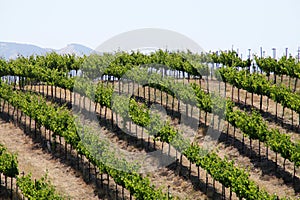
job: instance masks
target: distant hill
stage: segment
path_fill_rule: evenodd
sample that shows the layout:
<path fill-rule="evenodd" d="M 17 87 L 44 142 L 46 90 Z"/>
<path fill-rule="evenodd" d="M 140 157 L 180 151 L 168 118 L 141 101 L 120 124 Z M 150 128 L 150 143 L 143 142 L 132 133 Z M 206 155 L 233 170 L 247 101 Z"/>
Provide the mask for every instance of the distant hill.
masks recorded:
<path fill-rule="evenodd" d="M 82 45 L 78 44 L 70 44 L 63 48 L 58 50 L 47 48 L 42 48 L 35 45 L 28 44 L 24 44 L 9 42 L 0 42 L 0 57 L 6 59 L 13 59 L 21 55 L 27 57 L 31 55 L 44 55 L 48 52 L 56 51 L 59 54 L 74 54 L 78 56 L 88 55 L 93 51 L 92 49 Z"/>
<path fill-rule="evenodd" d="M 39 55 L 43 55 L 52 50 L 48 49 L 44 49 L 34 45 L 27 44 L 23 44 L 7 42 L 0 42 L 0 57 L 7 59 L 13 59 L 17 57 L 19 55 L 25 56 L 25 57 L 29 56 L 33 54 Z"/>
<path fill-rule="evenodd" d="M 88 55 L 93 51 L 92 49 L 82 45 L 78 44 L 68 44 L 70 45 L 66 45 L 68 46 L 56 51 L 59 54 L 74 54 L 78 56 Z"/>

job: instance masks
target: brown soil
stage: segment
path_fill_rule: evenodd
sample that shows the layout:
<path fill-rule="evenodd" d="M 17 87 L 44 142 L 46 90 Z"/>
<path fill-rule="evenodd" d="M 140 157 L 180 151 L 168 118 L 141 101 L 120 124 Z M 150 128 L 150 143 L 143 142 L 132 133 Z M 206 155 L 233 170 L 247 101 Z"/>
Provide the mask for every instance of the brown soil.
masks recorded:
<path fill-rule="evenodd" d="M 190 180 L 183 176 L 178 176 L 178 172 L 172 167 L 167 167 L 159 169 L 159 170 L 152 174 L 146 175 L 150 178 L 150 182 L 158 187 L 163 189 L 164 192 L 167 192 L 167 187 L 169 184 L 170 188 L 169 191 L 172 196 L 179 197 L 179 199 L 208 199 L 208 197 L 203 193 L 199 187 L 199 183 L 190 181 Z M 136 147 L 135 139 L 129 138 L 130 139 L 124 137 L 120 139 L 120 134 L 122 134 L 122 131 L 115 131 L 113 132 L 107 128 L 101 127 L 101 132 L 115 144 L 117 144 L 120 148 L 130 152 L 139 152 L 145 150 L 142 148 Z M 107 109 L 107 119 L 111 118 L 111 113 L 109 109 Z M 57 183 L 58 185 L 62 183 L 58 176 L 54 178 L 57 179 Z M 157 142 L 157 148 L 158 150 L 162 143 Z M 35 170 L 36 174 L 42 174 L 41 171 Z M 80 102 L 77 95 L 76 103 Z M 72 197 L 77 194 L 72 194 L 71 199 L 77 199 Z M 101 110 L 102 115 L 104 115 L 104 109 Z M 110 122 L 105 121 L 104 124 L 108 124 Z M 40 159 L 36 158 L 34 161 L 38 161 Z M 91 199 L 85 197 L 81 199 Z M 151 145 L 153 145 L 153 141 L 151 141 Z M 13 140 L 13 137 L 8 138 Z M 67 94 L 67 99 L 69 96 Z M 98 113 L 100 110 L 98 108 Z M 51 178 L 50 173 L 49 176 Z M 60 188 L 61 186 L 57 187 Z M 7 142 L 10 143 L 10 141 Z M 23 151 L 26 152 L 26 150 Z"/>
<path fill-rule="evenodd" d="M 281 197 L 286 196 L 296 198 L 300 198 L 299 193 L 295 193 L 294 189 L 289 179 L 286 183 L 285 177 L 286 173 L 282 173 L 278 176 L 275 171 L 275 167 L 269 167 L 270 162 L 268 161 L 257 164 L 259 162 L 253 162 L 249 157 L 249 155 L 241 153 L 238 149 L 241 148 L 242 135 L 237 130 L 236 136 L 240 142 L 239 144 L 234 146 L 226 145 L 226 142 L 219 145 L 219 154 L 222 158 L 225 154 L 231 160 L 235 160 L 235 164 L 243 168 L 249 168 L 250 177 L 262 188 L 266 189 L 270 193 L 275 193 Z M 193 196 L 193 191 L 182 186 L 192 184 L 192 182 L 186 182 L 182 185 L 178 179 L 178 175 L 167 171 L 162 170 L 150 175 L 152 183 L 153 181 L 157 185 L 163 185 L 165 189 L 167 185 L 171 185 L 170 191 L 182 198 Z M 275 113 L 275 103 L 270 100 L 269 105 L 268 112 L 274 115 Z M 252 141 L 252 149 L 254 154 L 258 155 L 258 141 Z M 287 123 L 291 123 L 290 116 L 291 118 L 291 112 L 287 109 L 285 109 L 285 120 Z M 270 127 L 276 127 L 283 131 L 286 130 L 279 125 L 273 122 L 269 116 L 269 121 Z M 293 166 L 290 162 L 286 162 L 286 169 L 282 171 L 288 171 L 289 174 L 292 174 Z M 254 94 L 253 105 L 257 108 L 259 108 L 259 103 L 260 97 Z M 275 153 L 269 150 L 269 155 L 268 159 L 274 162 L 275 160 Z M 226 96 L 231 98 L 232 93 L 231 92 L 232 87 L 228 85 L 227 86 Z M 240 90 L 240 102 L 243 102 L 245 98 L 245 91 Z M 289 131 L 294 141 L 297 140 L 299 135 L 295 132 Z M 267 111 L 266 106 L 267 98 L 263 97 L 263 110 Z M 251 99 L 251 94 L 248 93 L 247 98 L 247 105 L 252 104 Z M 192 165 L 192 175 L 197 176 L 197 168 Z M 265 146 L 261 143 L 261 155 L 265 155 Z M 298 116 L 294 112 L 294 124 L 298 124 Z M 235 87 L 233 97 L 237 103 L 237 90 Z M 184 159 L 183 163 L 186 168 L 189 168 L 189 162 Z M 281 116 L 283 109 L 278 106 L 278 116 Z M 283 160 L 278 154 L 277 162 L 283 164 Z M 245 146 L 249 148 L 249 140 L 245 138 Z M 183 188 L 188 190 L 188 196 L 182 193 Z M 217 190 L 220 194 L 221 186 L 216 183 Z M 202 81 L 202 87 L 206 89 L 205 81 Z M 158 97 L 152 100 L 156 101 L 160 99 L 158 90 Z M 200 172 L 201 177 L 205 176 L 205 172 Z M 215 86 L 209 86 L 217 88 L 217 81 Z M 163 99 L 163 104 L 165 104 L 165 96 Z M 212 180 L 209 179 L 210 185 L 212 184 Z M 228 191 L 226 191 L 226 198 L 228 195 Z M 232 128 L 229 133 L 232 135 Z M 148 94 L 146 89 L 146 99 Z M 166 182 L 163 178 L 167 178 Z M 142 93 L 140 89 L 140 96 Z M 153 94 L 153 91 L 149 91 Z M 110 116 L 108 112 L 108 118 Z M 163 181 L 157 181 L 158 179 Z M 68 100 L 69 95 L 67 95 Z M 175 107 L 177 107 L 177 103 Z"/>
<path fill-rule="evenodd" d="M 44 152 L 41 148 L 40 144 L 34 143 L 30 137 L 24 134 L 22 130 L 16 127 L 11 123 L 7 123 L 0 118 L 0 129 L 1 135 L 0 142 L 6 146 L 10 152 L 17 153 L 18 157 L 18 161 L 19 167 L 20 172 L 25 172 L 25 174 L 32 173 L 33 178 L 40 178 L 47 173 L 50 180 L 56 188 L 58 192 L 72 199 L 98 199 L 94 192 L 95 188 L 91 185 L 86 184 L 82 179 L 78 173 L 70 167 L 61 163 L 59 160 L 51 156 L 51 154 Z"/>
<path fill-rule="evenodd" d="M 138 154 L 145 154 L 154 150 L 153 146 L 155 141 L 151 138 L 148 145 L 148 138 L 145 132 L 141 137 L 142 128 L 133 124 L 129 125 L 129 123 L 126 124 L 126 128 L 121 130 L 114 125 L 112 129 L 110 122 L 111 115 L 112 113 L 110 109 L 106 109 L 106 118 L 103 118 L 105 114 L 105 109 L 101 109 L 97 108 L 97 116 L 101 113 L 102 119 L 100 121 L 100 132 L 111 142 L 119 148 L 128 152 L 134 152 Z M 171 195 L 180 199 L 208 199 L 207 195 L 203 191 L 199 186 L 199 181 L 193 181 L 184 176 L 179 176 L 178 168 L 175 163 L 174 163 L 169 166 L 160 168 L 150 173 L 143 174 L 143 176 L 147 176 L 150 180 L 150 183 L 161 189 L 166 193 L 168 192 L 167 186 L 170 186 L 169 191 Z M 155 150 L 162 150 L 162 143 L 157 141 L 156 140 Z M 129 135 L 134 135 L 137 134 L 140 141 L 137 141 L 135 137 Z M 166 143 L 164 146 L 164 152 L 166 153 L 166 149 L 168 145 Z M 114 113 L 114 124 L 116 121 L 116 116 Z M 130 134 L 125 133 L 124 130 L 130 131 Z M 120 122 L 122 120 L 118 115 L 118 121 Z M 91 127 L 93 123 L 89 122 L 89 126 Z M 75 101 L 77 106 L 80 101 Z M 89 105 L 88 99 L 85 104 Z M 122 127 L 121 122 L 118 126 Z M 76 97 L 77 100 L 80 98 Z M 145 140 L 140 140 L 142 138 Z M 82 101 L 82 105 L 84 104 Z"/>

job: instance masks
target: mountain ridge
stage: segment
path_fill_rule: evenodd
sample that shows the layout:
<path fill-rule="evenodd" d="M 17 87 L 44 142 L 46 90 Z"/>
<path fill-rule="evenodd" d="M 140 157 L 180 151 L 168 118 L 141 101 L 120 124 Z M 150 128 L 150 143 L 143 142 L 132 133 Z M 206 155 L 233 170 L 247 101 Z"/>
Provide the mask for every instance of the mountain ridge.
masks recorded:
<path fill-rule="evenodd" d="M 18 56 L 22 56 L 27 57 L 33 55 L 44 55 L 51 52 L 55 52 L 59 54 L 74 54 L 78 56 L 88 55 L 94 50 L 90 48 L 80 44 L 72 43 L 67 45 L 67 46 L 60 49 L 44 48 L 40 47 L 36 45 L 30 44 L 11 42 L 4 42 L 0 41 L 0 57 L 6 59 L 6 60 L 10 59 L 14 59 L 18 57 Z"/>

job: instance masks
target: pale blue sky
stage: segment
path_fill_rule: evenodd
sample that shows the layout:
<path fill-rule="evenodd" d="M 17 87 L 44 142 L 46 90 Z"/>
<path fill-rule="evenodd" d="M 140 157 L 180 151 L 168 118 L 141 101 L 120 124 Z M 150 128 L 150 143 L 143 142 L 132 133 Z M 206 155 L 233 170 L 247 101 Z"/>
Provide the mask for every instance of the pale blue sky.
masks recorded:
<path fill-rule="evenodd" d="M 273 47 L 278 48 L 278 54 L 282 54 L 287 46 L 292 54 L 296 54 L 298 46 L 300 46 L 300 0 L 254 0 L 250 1 L 238 0 L 193 0 L 180 1 L 176 0 L 153 0 L 149 1 L 135 0 L 109 0 L 105 1 L 87 0 L 83 1 L 71 0 L 0 0 L 0 41 L 18 42 L 34 44 L 39 46 L 59 49 L 70 43 L 79 43 L 94 49 L 107 39 L 123 32 L 141 28 L 160 28 L 167 29 L 181 33 L 194 40 L 206 50 L 230 49 L 232 45 L 240 50 L 243 54 L 247 54 L 249 48 L 258 53 L 260 45 L 270 54 Z"/>

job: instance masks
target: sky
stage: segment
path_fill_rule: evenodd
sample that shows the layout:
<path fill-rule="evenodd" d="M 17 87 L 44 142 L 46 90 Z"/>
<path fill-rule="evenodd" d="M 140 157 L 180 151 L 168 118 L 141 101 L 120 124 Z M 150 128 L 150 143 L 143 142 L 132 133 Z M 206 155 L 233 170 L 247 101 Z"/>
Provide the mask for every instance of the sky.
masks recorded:
<path fill-rule="evenodd" d="M 31 44 L 46 48 L 60 49 L 71 43 L 78 43 L 94 49 L 107 40 L 116 35 L 132 30 L 144 28 L 156 28 L 172 30 L 188 37 L 194 41 L 207 51 L 225 50 L 233 48 L 246 55 L 250 48 L 252 53 L 259 53 L 260 47 L 266 51 L 266 55 L 272 55 L 272 48 L 276 48 L 278 56 L 282 55 L 287 47 L 289 53 L 296 55 L 300 41 L 300 0 L 254 0 L 250 1 L 240 0 L 180 0 L 153 0 L 149 1 L 135 0 L 87 0 L 83 1 L 75 0 L 0 0 L 0 42 L 15 42 Z"/>

